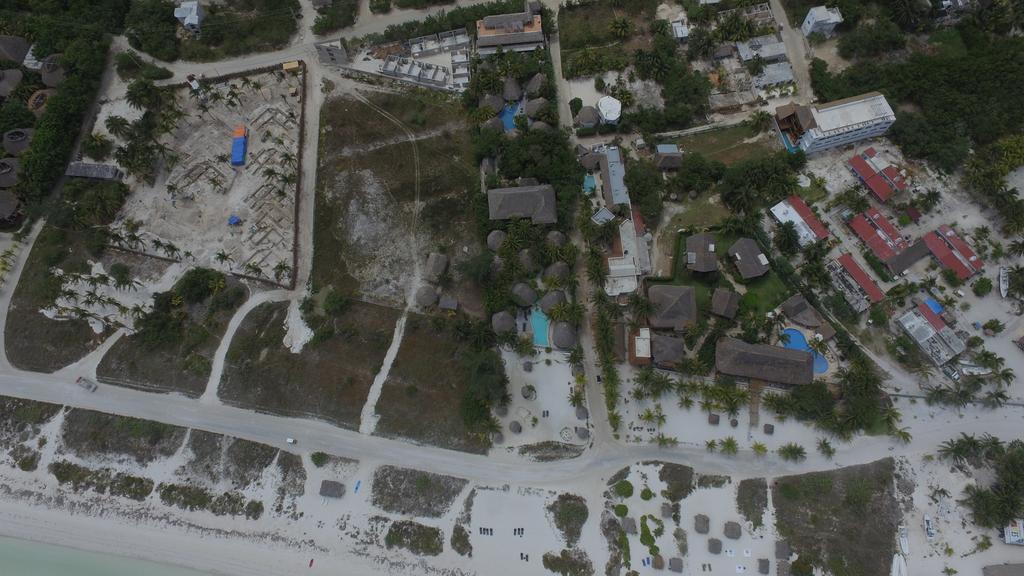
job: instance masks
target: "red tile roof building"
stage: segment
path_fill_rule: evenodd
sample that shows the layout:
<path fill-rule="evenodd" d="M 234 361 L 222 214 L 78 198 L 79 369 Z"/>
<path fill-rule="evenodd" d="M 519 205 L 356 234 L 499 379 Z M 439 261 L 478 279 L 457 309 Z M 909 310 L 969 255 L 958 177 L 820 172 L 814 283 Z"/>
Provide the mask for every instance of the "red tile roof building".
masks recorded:
<path fill-rule="evenodd" d="M 842 266 L 845 271 L 857 284 L 872 303 L 876 303 L 884 299 L 884 294 L 880 288 L 854 259 L 851 254 L 847 253 L 840 256 L 837 260 Z"/>
<path fill-rule="evenodd" d="M 852 157 L 848 162 L 850 169 L 871 192 L 877 200 L 884 203 L 896 192 L 905 190 L 907 185 L 905 180 L 896 167 L 889 164 L 878 157 L 875 150 L 872 146 L 863 152 Z"/>
<path fill-rule="evenodd" d="M 849 225 L 857 235 L 871 250 L 883 262 L 890 259 L 906 249 L 908 244 L 894 225 L 874 208 L 870 208 L 866 213 L 857 215 L 851 220 Z"/>
<path fill-rule="evenodd" d="M 923 240 L 933 255 L 944 268 L 953 270 L 960 280 L 966 280 L 983 269 L 984 263 L 969 246 L 949 226 L 942 226 L 938 229 L 924 236 Z"/>
<path fill-rule="evenodd" d="M 792 195 L 771 208 L 772 215 L 780 222 L 792 222 L 796 227 L 801 246 L 805 246 L 817 241 L 828 239 L 829 231 L 806 203 L 798 195 Z"/>

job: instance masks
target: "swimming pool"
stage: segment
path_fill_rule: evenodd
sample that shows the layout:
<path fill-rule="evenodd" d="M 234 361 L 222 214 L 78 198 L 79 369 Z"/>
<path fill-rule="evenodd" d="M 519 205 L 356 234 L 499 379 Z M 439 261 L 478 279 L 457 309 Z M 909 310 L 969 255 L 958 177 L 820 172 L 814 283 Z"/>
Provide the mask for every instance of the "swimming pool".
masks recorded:
<path fill-rule="evenodd" d="M 534 346 L 549 347 L 549 319 L 540 308 L 536 307 L 532 309 L 530 320 L 533 333 Z"/>
<path fill-rule="evenodd" d="M 941 314 L 944 310 L 942 306 L 939 302 L 932 298 L 926 298 L 925 301 L 926 305 L 936 314 Z"/>
<path fill-rule="evenodd" d="M 785 348 L 811 351 L 814 355 L 813 370 L 815 374 L 821 374 L 827 371 L 829 367 L 829 363 L 826 358 L 818 353 L 811 350 L 802 331 L 794 328 L 786 328 L 782 333 L 788 336 L 788 342 L 783 343 Z"/>
<path fill-rule="evenodd" d="M 594 191 L 596 188 L 596 180 L 593 174 L 587 174 L 585 177 L 583 187 L 584 192 L 588 193 Z"/>
<path fill-rule="evenodd" d="M 510 131 L 515 129 L 515 117 L 518 113 L 520 108 L 520 103 L 515 103 L 511 104 L 507 104 L 499 113 L 499 117 L 503 124 L 505 131 Z"/>

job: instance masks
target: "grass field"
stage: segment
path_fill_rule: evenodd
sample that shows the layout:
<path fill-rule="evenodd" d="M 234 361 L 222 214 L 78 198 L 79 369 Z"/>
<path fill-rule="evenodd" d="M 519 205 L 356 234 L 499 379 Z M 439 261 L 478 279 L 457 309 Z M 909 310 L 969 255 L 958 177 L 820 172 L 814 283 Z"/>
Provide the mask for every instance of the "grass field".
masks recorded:
<path fill-rule="evenodd" d="M 631 0 L 627 3 L 616 3 L 610 0 L 602 0 L 580 6 L 564 7 L 559 11 L 558 23 L 563 73 L 568 77 L 590 76 L 603 71 L 624 69 L 631 61 L 631 56 L 636 49 L 649 47 L 652 43 L 648 25 L 654 18 L 658 2 L 651 0 Z M 617 37 L 612 31 L 612 22 L 619 18 L 626 18 L 631 24 L 631 34 L 626 38 Z"/>
<path fill-rule="evenodd" d="M 772 498 L 776 514 L 776 523 L 779 534 L 788 540 L 800 557 L 799 563 L 805 562 L 833 574 L 889 574 L 900 514 L 894 488 L 894 461 L 889 458 L 864 465 L 848 467 L 830 471 L 777 478 L 772 487 Z M 797 573 L 798 565 L 794 563 L 793 572 Z"/>
<path fill-rule="evenodd" d="M 462 349 L 449 332 L 436 329 L 429 317 L 411 314 L 407 320 L 405 336 L 378 403 L 377 408 L 380 418 L 377 429 L 377 434 L 405 438 L 431 445 L 470 452 L 485 453 L 490 442 L 467 432 L 460 411 L 460 403 L 468 384 L 459 362 Z"/>
<path fill-rule="evenodd" d="M 357 429 L 362 408 L 373 380 L 382 364 L 399 313 L 395 309 L 354 301 L 341 320 L 342 330 L 324 342 L 307 344 L 299 354 L 294 354 L 282 344 L 288 303 L 269 303 L 258 306 L 246 317 L 232 341 L 227 357 L 219 395 L 226 403 L 279 415 L 318 418 L 346 428 Z"/>
<path fill-rule="evenodd" d="M 774 152 L 782 147 L 774 132 L 770 131 L 755 135 L 751 131 L 750 127 L 742 124 L 680 137 L 677 142 L 681 149 L 686 152 L 697 152 L 711 159 L 717 160 L 726 164 L 731 164 L 766 153 Z"/>

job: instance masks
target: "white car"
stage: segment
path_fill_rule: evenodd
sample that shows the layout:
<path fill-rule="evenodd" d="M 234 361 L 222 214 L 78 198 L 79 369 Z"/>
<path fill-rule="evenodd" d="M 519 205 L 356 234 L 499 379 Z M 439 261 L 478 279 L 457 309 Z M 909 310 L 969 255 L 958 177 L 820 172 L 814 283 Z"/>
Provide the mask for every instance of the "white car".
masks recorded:
<path fill-rule="evenodd" d="M 297 443 L 295 439 L 290 437 L 288 438 L 286 438 L 286 442 L 293 445 Z"/>

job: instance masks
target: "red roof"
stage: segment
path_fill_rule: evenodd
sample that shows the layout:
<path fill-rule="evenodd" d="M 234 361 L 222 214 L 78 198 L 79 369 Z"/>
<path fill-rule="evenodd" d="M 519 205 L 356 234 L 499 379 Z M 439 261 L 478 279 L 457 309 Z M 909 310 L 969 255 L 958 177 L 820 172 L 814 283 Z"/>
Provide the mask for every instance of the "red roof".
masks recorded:
<path fill-rule="evenodd" d="M 963 262 L 971 269 L 975 272 L 979 271 L 984 267 L 984 263 L 976 254 L 965 241 L 960 238 L 952 229 L 945 225 L 940 227 L 938 231 L 951 246 L 955 253 L 959 253 Z"/>
<path fill-rule="evenodd" d="M 946 325 L 942 318 L 937 314 L 928 306 L 924 303 L 919 303 L 917 307 L 918 311 L 924 316 L 936 331 L 942 330 Z"/>
<path fill-rule="evenodd" d="M 819 240 L 825 239 L 829 236 L 829 232 L 825 226 L 817 217 L 805 202 L 798 195 L 791 195 L 787 200 L 794 210 L 808 226 Z"/>
<path fill-rule="evenodd" d="M 920 219 L 922 215 L 920 211 L 912 206 L 908 206 L 906 209 L 906 214 L 912 221 L 916 222 Z"/>
<path fill-rule="evenodd" d="M 645 222 L 638 208 L 634 206 L 631 210 L 632 222 L 633 220 L 636 237 L 642 237 L 646 229 Z"/>
<path fill-rule="evenodd" d="M 965 279 L 971 276 L 972 272 L 969 268 L 955 256 L 950 248 L 938 232 L 933 232 L 925 235 L 923 239 L 926 245 L 934 256 L 940 263 L 944 267 L 953 270 L 959 279 Z"/>
<path fill-rule="evenodd" d="M 850 222 L 850 226 L 858 236 L 880 260 L 886 261 L 907 248 L 906 242 L 894 225 L 874 208 L 870 208 L 866 213 L 855 216 Z"/>
<path fill-rule="evenodd" d="M 860 266 L 853 258 L 851 254 L 847 253 L 840 256 L 837 260 L 843 267 L 847 273 L 861 288 L 869 300 L 873 303 L 879 302 L 884 298 L 884 294 L 880 288 Z"/>
<path fill-rule="evenodd" d="M 898 190 L 906 189 L 906 184 L 896 167 L 890 165 L 879 171 L 875 163 L 868 160 L 875 156 L 875 151 L 872 147 L 850 158 L 848 164 L 855 174 L 880 202 L 885 202 Z"/>

